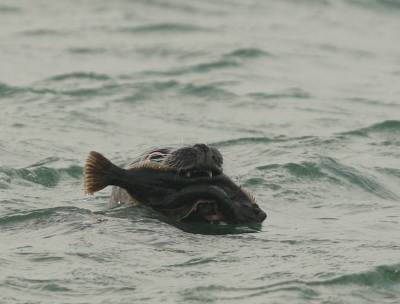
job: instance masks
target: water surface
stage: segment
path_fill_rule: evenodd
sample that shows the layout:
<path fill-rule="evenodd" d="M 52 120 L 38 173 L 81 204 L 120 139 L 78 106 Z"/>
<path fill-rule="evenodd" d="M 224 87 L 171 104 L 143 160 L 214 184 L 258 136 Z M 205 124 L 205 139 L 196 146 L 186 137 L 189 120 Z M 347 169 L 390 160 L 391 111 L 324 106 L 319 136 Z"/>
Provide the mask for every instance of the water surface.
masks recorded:
<path fill-rule="evenodd" d="M 343 1 L 89 1 L 3 1 L 0 5 L 0 100 L 1 104 L 0 225 L 0 273 L 1 303 L 373 303 L 398 303 L 400 299 L 400 149 L 400 30 L 400 1 Z M 176 223 L 146 208 L 131 208 L 106 211 L 110 188 L 86 198 L 83 188 L 83 165 L 89 150 L 99 151 L 121 166 L 150 147 L 191 144 L 203 142 L 218 148 L 224 156 L 225 171 L 244 187 L 255 194 L 269 218 L 260 226 L 238 227 Z"/>

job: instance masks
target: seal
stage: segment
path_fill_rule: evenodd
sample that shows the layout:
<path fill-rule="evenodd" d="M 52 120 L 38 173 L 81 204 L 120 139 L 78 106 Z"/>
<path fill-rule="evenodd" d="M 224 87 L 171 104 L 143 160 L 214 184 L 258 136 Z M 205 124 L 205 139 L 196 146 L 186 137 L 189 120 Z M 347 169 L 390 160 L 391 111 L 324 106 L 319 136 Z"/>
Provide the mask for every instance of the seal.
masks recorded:
<path fill-rule="evenodd" d="M 137 205 L 145 205 L 177 221 L 203 221 L 222 224 L 262 223 L 267 217 L 265 212 L 261 210 L 254 196 L 237 184 L 222 171 L 223 157 L 217 149 L 203 144 L 194 145 L 177 148 L 166 147 L 148 151 L 129 163 L 123 168 L 118 167 L 100 153 L 91 150 L 86 160 L 84 186 L 87 194 L 92 194 L 110 185 L 114 185 L 108 207 L 111 208 L 132 204 Z"/>

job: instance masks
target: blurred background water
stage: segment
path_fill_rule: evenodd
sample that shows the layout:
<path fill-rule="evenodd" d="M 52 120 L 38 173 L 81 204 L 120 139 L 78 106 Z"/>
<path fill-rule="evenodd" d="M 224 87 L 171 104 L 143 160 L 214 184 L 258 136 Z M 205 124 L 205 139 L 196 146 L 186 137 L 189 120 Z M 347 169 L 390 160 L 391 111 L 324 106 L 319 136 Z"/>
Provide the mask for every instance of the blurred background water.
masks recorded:
<path fill-rule="evenodd" d="M 280 1 L 181 1 L 177 0 L 107 1 L 8 1 L 0 2 L 0 101 L 1 105 L 0 222 L 0 303 L 400 303 L 400 297 L 400 30 L 400 2 L 396 0 Z M 219 148 L 225 159 L 225 171 L 257 196 L 268 217 L 261 227 L 224 227 L 175 223 L 145 208 L 133 208 L 105 211 L 111 189 L 106 189 L 92 197 L 85 197 L 82 183 L 84 162 L 89 150 L 97 150 L 121 166 L 137 155 L 153 146 L 191 144 L 203 142 Z"/>

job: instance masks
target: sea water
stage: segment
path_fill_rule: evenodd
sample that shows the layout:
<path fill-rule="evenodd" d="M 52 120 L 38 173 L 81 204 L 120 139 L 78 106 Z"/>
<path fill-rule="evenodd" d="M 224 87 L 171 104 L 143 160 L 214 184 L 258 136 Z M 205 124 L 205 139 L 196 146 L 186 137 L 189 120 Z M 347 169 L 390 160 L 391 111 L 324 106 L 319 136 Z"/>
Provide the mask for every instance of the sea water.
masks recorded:
<path fill-rule="evenodd" d="M 0 1 L 0 102 L 1 106 L 0 221 L 0 303 L 354 303 L 400 303 L 400 2 L 396 0 L 256 1 L 166 0 L 118 1 L 7 1 Z M 195 144 L 206 143 L 219 149 L 224 155 L 224 171 L 257 197 L 261 208 L 267 212 L 269 218 L 260 226 L 223 226 L 174 222 L 144 207 L 106 210 L 111 190 L 107 188 L 92 196 L 86 196 L 83 187 L 83 166 L 89 150 L 97 150 L 120 166 L 152 147 Z"/>

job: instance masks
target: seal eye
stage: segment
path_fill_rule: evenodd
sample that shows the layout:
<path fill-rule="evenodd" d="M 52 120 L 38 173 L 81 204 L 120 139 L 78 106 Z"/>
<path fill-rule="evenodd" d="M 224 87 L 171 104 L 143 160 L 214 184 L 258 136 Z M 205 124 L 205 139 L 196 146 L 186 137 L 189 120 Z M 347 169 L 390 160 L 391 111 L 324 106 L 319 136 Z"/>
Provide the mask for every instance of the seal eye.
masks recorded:
<path fill-rule="evenodd" d="M 154 151 L 150 153 L 149 153 L 146 160 L 159 161 L 160 161 L 167 155 L 159 151 Z"/>

